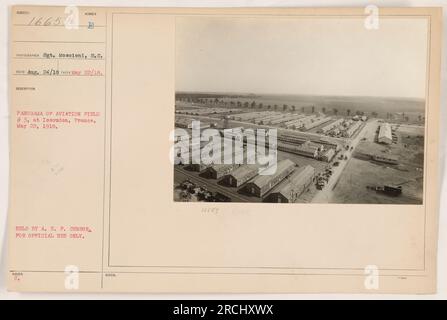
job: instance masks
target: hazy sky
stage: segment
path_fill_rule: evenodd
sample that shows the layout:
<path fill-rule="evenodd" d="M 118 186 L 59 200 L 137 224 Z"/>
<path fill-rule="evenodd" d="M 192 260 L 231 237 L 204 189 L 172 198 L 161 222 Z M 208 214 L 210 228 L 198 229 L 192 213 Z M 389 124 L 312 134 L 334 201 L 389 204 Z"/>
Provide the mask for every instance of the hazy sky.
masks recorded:
<path fill-rule="evenodd" d="M 363 19 L 351 18 L 300 18 L 249 18 L 183 17 L 176 20 L 176 91 L 239 92 L 254 93 L 383 96 L 424 98 L 425 94 L 426 65 L 427 55 L 427 19 L 381 18 L 379 30 L 365 30 Z"/>

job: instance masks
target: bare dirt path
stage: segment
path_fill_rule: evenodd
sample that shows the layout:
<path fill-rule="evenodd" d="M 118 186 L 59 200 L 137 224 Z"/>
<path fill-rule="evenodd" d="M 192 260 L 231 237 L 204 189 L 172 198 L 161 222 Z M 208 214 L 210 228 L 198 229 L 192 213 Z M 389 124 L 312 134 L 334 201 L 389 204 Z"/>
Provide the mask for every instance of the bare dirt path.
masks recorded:
<path fill-rule="evenodd" d="M 333 190 L 347 165 L 351 159 L 354 152 L 356 148 L 361 140 L 365 135 L 374 134 L 373 130 L 374 131 L 377 126 L 377 120 L 370 120 L 365 125 L 353 140 L 349 143 L 350 149 L 349 151 L 344 151 L 344 155 L 347 156 L 347 160 L 340 160 L 339 163 L 340 163 L 338 167 L 333 167 L 333 173 L 328 182 L 323 189 L 318 191 L 312 200 L 313 203 L 330 203 L 333 195 Z"/>

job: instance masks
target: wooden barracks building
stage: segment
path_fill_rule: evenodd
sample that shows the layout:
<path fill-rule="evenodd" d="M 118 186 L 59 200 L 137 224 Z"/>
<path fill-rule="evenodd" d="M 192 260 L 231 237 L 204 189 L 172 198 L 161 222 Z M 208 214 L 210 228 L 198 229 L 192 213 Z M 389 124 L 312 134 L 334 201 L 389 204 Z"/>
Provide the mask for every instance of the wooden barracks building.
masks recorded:
<path fill-rule="evenodd" d="M 223 181 L 226 185 L 234 187 L 239 187 L 243 184 L 257 175 L 259 166 L 258 165 L 254 165 L 248 164 L 249 165 L 244 165 L 231 172 L 230 174 L 226 175 L 223 179 Z"/>
<path fill-rule="evenodd" d="M 247 183 L 246 190 L 249 193 L 258 197 L 262 197 L 270 190 L 279 183 L 293 171 L 295 167 L 295 163 L 288 159 L 286 159 L 277 163 L 277 169 L 275 173 L 271 175 L 259 175 L 251 181 L 252 182 Z"/>
<path fill-rule="evenodd" d="M 280 184 L 275 187 L 271 193 L 267 197 L 266 201 L 270 202 L 285 203 L 291 203 L 295 202 L 302 193 L 311 185 L 314 180 L 315 174 L 315 170 L 312 166 L 308 165 L 307 166 L 301 167 L 295 170 L 295 172 L 285 179 Z"/>

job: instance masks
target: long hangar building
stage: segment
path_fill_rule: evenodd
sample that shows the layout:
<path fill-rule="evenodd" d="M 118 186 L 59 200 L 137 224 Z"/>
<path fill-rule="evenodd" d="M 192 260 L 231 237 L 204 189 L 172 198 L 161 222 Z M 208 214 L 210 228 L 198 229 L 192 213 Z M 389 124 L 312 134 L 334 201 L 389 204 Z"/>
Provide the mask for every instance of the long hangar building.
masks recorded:
<path fill-rule="evenodd" d="M 314 180 L 315 174 L 315 168 L 309 165 L 297 168 L 296 167 L 295 163 L 287 159 L 281 161 L 278 163 L 276 173 L 272 175 L 260 175 L 248 183 L 245 188 L 247 192 L 258 197 L 262 198 L 271 190 L 273 191 L 263 200 L 270 202 L 295 202 L 300 195 L 307 189 Z"/>
<path fill-rule="evenodd" d="M 380 125 L 380 127 L 378 135 L 378 142 L 381 143 L 387 144 L 391 144 L 393 140 L 392 139 L 392 132 L 391 127 L 389 123 L 384 123 Z"/>
<path fill-rule="evenodd" d="M 229 186 L 235 187 L 239 187 L 249 180 L 256 176 L 258 174 L 258 170 L 259 166 L 257 165 L 253 165 L 247 164 L 249 165 L 244 165 L 238 168 L 227 175 L 223 178 L 224 183 L 228 185 Z"/>
<path fill-rule="evenodd" d="M 272 192 L 268 196 L 266 200 L 270 202 L 285 203 L 290 203 L 295 202 L 300 195 L 307 189 L 314 180 L 315 174 L 315 170 L 312 166 L 308 165 L 303 167 L 299 168 L 282 182 L 274 188 Z"/>
<path fill-rule="evenodd" d="M 295 167 L 295 163 L 288 159 L 286 159 L 277 163 L 277 169 L 275 173 L 271 175 L 260 175 L 255 178 L 247 184 L 246 188 L 247 192 L 258 197 L 262 197 L 270 190 L 279 183 L 293 171 Z"/>

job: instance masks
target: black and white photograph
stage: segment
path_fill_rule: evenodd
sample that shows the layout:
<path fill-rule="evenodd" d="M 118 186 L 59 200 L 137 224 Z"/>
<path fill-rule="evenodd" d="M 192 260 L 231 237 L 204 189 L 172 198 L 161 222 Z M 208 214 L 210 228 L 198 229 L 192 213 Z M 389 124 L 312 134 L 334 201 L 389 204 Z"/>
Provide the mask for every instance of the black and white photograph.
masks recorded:
<path fill-rule="evenodd" d="M 422 204 L 424 197 L 424 166 L 428 49 L 428 25 L 425 19 L 383 17 L 377 21 L 365 21 L 365 17 L 276 17 L 260 16 L 236 17 L 199 16 L 176 18 L 175 113 L 175 138 L 184 142 L 183 148 L 175 148 L 173 201 L 197 202 L 333 203 L 354 204 Z M 210 154 L 214 161 L 202 157 Z"/>

